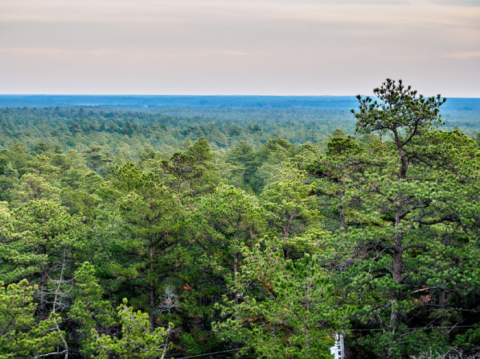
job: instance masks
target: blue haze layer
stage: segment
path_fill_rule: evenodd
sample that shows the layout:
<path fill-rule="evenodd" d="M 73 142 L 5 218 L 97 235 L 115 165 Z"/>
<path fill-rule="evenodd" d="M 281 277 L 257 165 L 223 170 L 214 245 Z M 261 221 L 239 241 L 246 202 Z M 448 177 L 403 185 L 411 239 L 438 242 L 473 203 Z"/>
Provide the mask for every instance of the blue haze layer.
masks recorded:
<path fill-rule="evenodd" d="M 110 106 L 156 108 L 234 108 L 238 109 L 245 108 L 301 108 L 324 109 L 353 109 L 358 107 L 358 100 L 353 96 L 177 96 L 111 95 L 0 95 L 0 107 L 45 107 L 68 106 Z M 480 98 L 450 98 L 441 109 L 452 111 L 480 111 Z"/>

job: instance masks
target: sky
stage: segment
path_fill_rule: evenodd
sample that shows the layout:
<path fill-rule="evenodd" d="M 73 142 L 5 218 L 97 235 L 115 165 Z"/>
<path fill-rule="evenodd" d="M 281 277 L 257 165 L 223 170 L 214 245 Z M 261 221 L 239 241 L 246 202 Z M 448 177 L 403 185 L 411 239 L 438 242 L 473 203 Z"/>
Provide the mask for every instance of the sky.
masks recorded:
<path fill-rule="evenodd" d="M 0 94 L 105 94 L 274 95 L 368 95 L 387 78 L 402 79 L 426 96 L 439 94 L 449 97 L 480 97 L 480 0 L 164 0 L 0 0 Z"/>

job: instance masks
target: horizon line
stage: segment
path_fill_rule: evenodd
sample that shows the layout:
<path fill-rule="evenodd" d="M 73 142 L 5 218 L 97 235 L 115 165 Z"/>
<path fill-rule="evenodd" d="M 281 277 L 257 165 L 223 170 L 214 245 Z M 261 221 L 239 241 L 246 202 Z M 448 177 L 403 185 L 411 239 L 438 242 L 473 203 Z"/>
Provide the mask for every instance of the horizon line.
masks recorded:
<path fill-rule="evenodd" d="M 175 96 L 184 97 L 188 96 L 195 97 L 355 97 L 359 95 L 363 97 L 376 97 L 372 95 L 355 94 L 357 95 L 263 95 L 241 94 L 228 95 L 222 94 L 205 95 L 195 94 L 97 94 L 91 93 L 93 94 L 0 94 L 0 96 L 145 96 L 143 97 L 150 96 L 150 97 L 157 96 L 164 96 L 166 97 L 171 96 L 171 97 Z M 480 99 L 480 97 L 450 97 L 440 95 L 444 98 L 457 99 Z M 436 97 L 436 95 L 430 96 L 424 96 L 425 97 Z"/>

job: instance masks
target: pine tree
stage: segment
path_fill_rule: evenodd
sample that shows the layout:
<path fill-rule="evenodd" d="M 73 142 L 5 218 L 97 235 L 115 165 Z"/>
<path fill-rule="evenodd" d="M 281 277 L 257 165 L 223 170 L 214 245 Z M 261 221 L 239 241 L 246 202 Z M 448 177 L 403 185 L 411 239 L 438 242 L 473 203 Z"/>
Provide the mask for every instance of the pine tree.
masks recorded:
<path fill-rule="evenodd" d="M 38 285 L 38 294 L 40 302 L 39 311 L 39 316 L 42 321 L 48 317 L 48 296 L 52 289 L 48 278 L 55 278 L 56 272 L 63 262 L 65 252 L 70 256 L 77 250 L 81 250 L 82 245 L 79 239 L 81 228 L 80 218 L 69 215 L 63 207 L 55 203 L 41 200 L 31 202 L 11 212 L 1 229 L 4 234 L 1 240 L 2 251 L 0 251 L 0 257 L 3 262 L 0 273 L 0 280 L 11 283 L 27 277 L 31 283 Z"/>
<path fill-rule="evenodd" d="M 22 357 L 36 357 L 40 355 L 51 355 L 60 354 L 55 347 L 61 343 L 60 334 L 53 329 L 52 317 L 39 323 L 34 316 L 35 311 L 37 306 L 33 298 L 38 287 L 29 285 L 28 281 L 23 280 L 18 283 L 13 283 L 6 286 L 0 280 L 0 359 L 12 359 Z"/>
<path fill-rule="evenodd" d="M 155 311 L 159 304 L 160 290 L 164 280 L 176 267 L 175 249 L 179 240 L 175 237 L 176 225 L 179 215 L 178 201 L 173 193 L 162 184 L 159 177 L 153 174 L 147 174 L 130 162 L 114 170 L 110 182 L 103 187 L 101 191 L 104 199 L 113 202 L 111 209 L 119 224 L 116 240 L 110 243 L 110 250 L 117 260 L 108 265 L 109 269 L 113 274 L 122 278 L 126 287 L 132 289 L 139 288 L 134 303 L 147 311 L 150 317 L 151 330 L 155 330 Z"/>
<path fill-rule="evenodd" d="M 174 326 L 170 323 L 167 329 L 160 327 L 152 331 L 149 330 L 149 315 L 140 311 L 134 312 L 132 308 L 127 306 L 127 301 L 125 298 L 122 305 L 117 308 L 121 326 L 121 337 L 112 337 L 104 334 L 99 336 L 95 329 L 92 330 L 92 335 L 97 336 L 96 341 L 93 346 L 98 353 L 97 359 L 107 359 L 112 357 L 118 357 L 128 359 L 151 359 L 155 358 L 164 359 L 168 349 L 168 336 Z"/>
<path fill-rule="evenodd" d="M 449 326 L 445 290 L 449 291 L 449 281 L 472 283 L 473 277 L 464 271 L 459 263 L 466 263 L 473 269 L 475 265 L 468 253 L 477 253 L 475 243 L 477 203 L 478 154 L 475 142 L 456 132 L 448 133 L 434 130 L 441 123 L 439 108 L 444 102 L 440 96 L 426 99 L 401 83 L 388 80 L 380 88 L 373 90 L 380 102 L 359 98 L 360 110 L 354 114 L 357 118 L 357 133 L 367 134 L 379 132 L 392 137 L 372 153 L 372 162 L 346 182 L 344 203 L 359 197 L 373 220 L 370 225 L 364 222 L 350 228 L 341 239 L 350 245 L 358 260 L 358 265 L 348 267 L 344 278 L 350 277 L 351 291 L 357 291 L 362 304 L 358 318 L 365 323 L 375 324 L 384 329 L 382 333 L 371 332 L 365 341 L 377 355 L 388 357 L 405 357 L 424 347 L 433 346 L 439 348 L 446 345 L 446 338 L 427 331 L 409 331 L 410 326 L 426 327 L 430 325 Z"/>

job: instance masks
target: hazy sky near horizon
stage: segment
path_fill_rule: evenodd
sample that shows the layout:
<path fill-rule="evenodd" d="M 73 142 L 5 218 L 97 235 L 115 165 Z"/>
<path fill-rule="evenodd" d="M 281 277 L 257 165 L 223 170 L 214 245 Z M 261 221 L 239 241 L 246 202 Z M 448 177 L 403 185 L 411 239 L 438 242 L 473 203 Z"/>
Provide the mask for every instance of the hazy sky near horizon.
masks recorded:
<path fill-rule="evenodd" d="M 0 0 L 0 94 L 154 94 L 347 95 L 368 94 L 386 78 L 402 79 L 425 95 L 440 94 L 451 97 L 480 97 L 480 0 L 176 0 Z"/>

